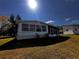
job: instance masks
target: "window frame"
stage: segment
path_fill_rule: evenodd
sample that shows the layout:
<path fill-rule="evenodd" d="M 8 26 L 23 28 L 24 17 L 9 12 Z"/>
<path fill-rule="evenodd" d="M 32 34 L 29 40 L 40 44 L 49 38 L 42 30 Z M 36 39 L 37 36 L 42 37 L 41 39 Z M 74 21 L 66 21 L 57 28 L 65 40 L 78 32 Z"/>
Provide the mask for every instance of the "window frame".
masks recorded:
<path fill-rule="evenodd" d="M 22 31 L 29 31 L 29 24 L 22 24 Z"/>
<path fill-rule="evenodd" d="M 42 31 L 45 32 L 46 32 L 46 26 L 44 25 L 42 25 Z"/>
<path fill-rule="evenodd" d="M 36 32 L 41 32 L 42 30 L 41 29 L 41 25 L 36 25 Z"/>
<path fill-rule="evenodd" d="M 30 31 L 33 32 L 34 31 L 35 33 L 35 24 L 30 24 Z"/>

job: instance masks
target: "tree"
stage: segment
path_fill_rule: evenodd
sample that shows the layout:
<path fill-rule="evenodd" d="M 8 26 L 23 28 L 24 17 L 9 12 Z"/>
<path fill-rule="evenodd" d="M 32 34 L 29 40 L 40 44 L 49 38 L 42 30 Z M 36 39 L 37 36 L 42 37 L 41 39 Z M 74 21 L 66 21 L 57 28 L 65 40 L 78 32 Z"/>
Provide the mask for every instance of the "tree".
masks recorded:
<path fill-rule="evenodd" d="M 18 23 L 20 19 L 21 21 L 21 17 L 18 15 L 17 14 L 16 19 L 12 13 L 9 19 L 9 21 L 11 24 L 10 23 L 11 27 L 7 30 L 9 35 L 12 36 L 16 37 L 17 35 L 17 33 Z"/>
<path fill-rule="evenodd" d="M 14 33 L 16 25 L 15 23 L 14 16 L 12 13 L 10 16 L 9 22 L 11 23 L 11 27 L 7 30 L 9 30 L 9 35 L 11 36 L 15 36 L 15 31 Z"/>
<path fill-rule="evenodd" d="M 16 24 L 18 24 L 21 19 L 21 18 L 18 14 L 15 19 Z"/>
<path fill-rule="evenodd" d="M 19 14 L 18 16 L 17 14 L 16 19 L 21 20 L 21 18 Z"/>
<path fill-rule="evenodd" d="M 15 23 L 14 19 L 14 15 L 12 13 L 9 20 L 12 24 Z"/>

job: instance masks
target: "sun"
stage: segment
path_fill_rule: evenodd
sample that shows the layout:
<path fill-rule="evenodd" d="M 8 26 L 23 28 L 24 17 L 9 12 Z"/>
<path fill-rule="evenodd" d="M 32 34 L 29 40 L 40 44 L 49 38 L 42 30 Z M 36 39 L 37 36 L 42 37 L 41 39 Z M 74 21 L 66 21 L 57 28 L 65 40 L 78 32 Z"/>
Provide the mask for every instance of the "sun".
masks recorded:
<path fill-rule="evenodd" d="M 35 0 L 28 0 L 28 6 L 33 10 L 35 10 L 37 7 L 37 1 Z"/>

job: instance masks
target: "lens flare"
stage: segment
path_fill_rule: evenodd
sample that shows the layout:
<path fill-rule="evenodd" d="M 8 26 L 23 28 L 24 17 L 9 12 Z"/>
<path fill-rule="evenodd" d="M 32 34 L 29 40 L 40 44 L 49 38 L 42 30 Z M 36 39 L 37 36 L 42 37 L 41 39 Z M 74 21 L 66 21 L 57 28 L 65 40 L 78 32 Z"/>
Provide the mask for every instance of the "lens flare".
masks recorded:
<path fill-rule="evenodd" d="M 31 9 L 35 10 L 37 7 L 37 1 L 35 0 L 28 0 L 28 5 Z"/>

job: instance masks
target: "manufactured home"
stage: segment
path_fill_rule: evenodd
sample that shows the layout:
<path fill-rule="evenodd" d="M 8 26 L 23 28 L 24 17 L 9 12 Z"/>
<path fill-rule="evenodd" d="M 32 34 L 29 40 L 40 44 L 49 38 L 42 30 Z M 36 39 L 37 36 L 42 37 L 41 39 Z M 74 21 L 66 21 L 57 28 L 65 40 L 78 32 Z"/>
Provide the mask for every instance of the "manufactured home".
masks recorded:
<path fill-rule="evenodd" d="M 79 25 L 64 25 L 63 28 L 63 34 L 79 34 Z"/>
<path fill-rule="evenodd" d="M 58 35 L 58 28 L 55 27 L 51 25 L 38 21 L 25 21 L 21 20 L 23 21 L 19 21 L 18 25 L 17 38 L 18 40 L 25 39 L 35 38 L 39 38 L 47 36 L 49 33 L 50 35 L 48 36 L 56 36 L 57 33 Z"/>

